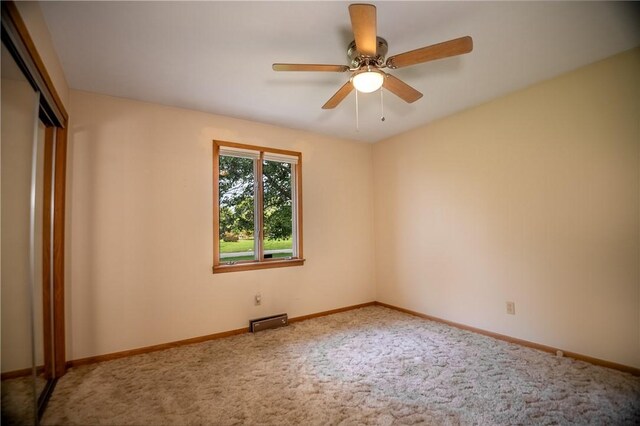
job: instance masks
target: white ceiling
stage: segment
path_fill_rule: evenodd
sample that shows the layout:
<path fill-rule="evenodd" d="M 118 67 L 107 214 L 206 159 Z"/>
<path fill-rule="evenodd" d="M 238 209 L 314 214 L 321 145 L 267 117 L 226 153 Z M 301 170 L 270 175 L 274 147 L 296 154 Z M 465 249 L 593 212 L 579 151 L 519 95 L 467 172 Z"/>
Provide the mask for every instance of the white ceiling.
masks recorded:
<path fill-rule="evenodd" d="M 347 73 L 273 72 L 270 65 L 275 62 L 347 64 L 346 47 L 352 39 L 347 2 L 45 2 L 41 6 L 71 88 L 175 106 L 363 141 L 374 142 L 634 47 L 640 44 L 640 8 L 637 3 L 583 2 L 377 2 L 378 34 L 389 42 L 388 56 L 465 35 L 473 36 L 474 49 L 472 53 L 390 72 L 425 94 L 422 99 L 408 105 L 387 91 L 384 95 L 385 122 L 380 121 L 380 94 L 360 94 L 360 131 L 355 128 L 355 91 L 333 111 L 320 108 L 348 78 Z"/>

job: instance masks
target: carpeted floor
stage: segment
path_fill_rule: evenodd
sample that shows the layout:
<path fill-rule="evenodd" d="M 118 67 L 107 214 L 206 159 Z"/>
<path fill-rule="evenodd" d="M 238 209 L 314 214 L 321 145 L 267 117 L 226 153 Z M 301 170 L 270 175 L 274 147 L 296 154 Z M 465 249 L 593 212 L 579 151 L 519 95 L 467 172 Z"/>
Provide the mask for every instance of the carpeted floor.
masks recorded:
<path fill-rule="evenodd" d="M 35 422 L 35 395 L 33 377 L 29 376 L 12 379 L 3 380 L 0 387 L 1 397 L 1 419 L 0 423 L 2 426 L 25 425 L 33 425 Z"/>
<path fill-rule="evenodd" d="M 43 424 L 109 425 L 252 424 L 289 425 L 364 424 L 384 425 L 397 424 L 640 424 L 640 377 L 549 354 L 475 334 L 380 307 L 369 307 L 297 323 L 286 328 L 238 336 L 72 369 L 59 381 L 43 419 Z"/>

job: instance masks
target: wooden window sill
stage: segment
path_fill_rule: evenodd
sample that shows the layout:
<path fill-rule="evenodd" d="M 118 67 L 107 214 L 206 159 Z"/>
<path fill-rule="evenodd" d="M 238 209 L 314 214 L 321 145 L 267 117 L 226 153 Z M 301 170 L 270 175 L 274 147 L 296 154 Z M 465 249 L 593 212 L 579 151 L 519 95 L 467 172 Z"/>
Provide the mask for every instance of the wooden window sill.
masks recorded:
<path fill-rule="evenodd" d="M 290 260 L 278 260 L 258 262 L 241 263 L 230 265 L 224 264 L 218 265 L 214 265 L 212 269 L 214 274 L 221 273 L 243 271 L 276 268 L 298 266 L 302 266 L 306 259 L 292 259 Z"/>

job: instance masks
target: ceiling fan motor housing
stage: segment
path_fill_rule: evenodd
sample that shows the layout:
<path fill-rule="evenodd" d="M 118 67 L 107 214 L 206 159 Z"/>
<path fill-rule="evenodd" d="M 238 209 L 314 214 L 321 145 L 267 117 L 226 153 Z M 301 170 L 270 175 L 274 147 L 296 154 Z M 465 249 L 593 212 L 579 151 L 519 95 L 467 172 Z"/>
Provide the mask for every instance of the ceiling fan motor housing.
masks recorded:
<path fill-rule="evenodd" d="M 350 59 L 351 68 L 358 68 L 364 65 L 370 65 L 383 66 L 385 57 L 388 51 L 388 45 L 386 40 L 380 37 L 376 37 L 377 43 L 376 56 L 372 58 L 362 55 L 357 49 L 355 40 L 350 43 L 347 50 L 347 55 Z"/>

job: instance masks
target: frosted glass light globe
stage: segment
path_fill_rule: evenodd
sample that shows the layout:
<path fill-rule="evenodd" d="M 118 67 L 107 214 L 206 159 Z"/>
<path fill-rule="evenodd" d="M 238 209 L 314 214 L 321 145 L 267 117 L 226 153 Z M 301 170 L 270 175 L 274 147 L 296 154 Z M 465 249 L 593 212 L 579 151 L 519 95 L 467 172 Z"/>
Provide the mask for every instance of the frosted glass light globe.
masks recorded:
<path fill-rule="evenodd" d="M 365 71 L 367 72 L 362 72 L 355 75 L 352 80 L 352 83 L 356 90 L 363 93 L 369 93 L 373 92 L 377 90 L 383 85 L 384 77 L 382 73 L 374 71 Z"/>

